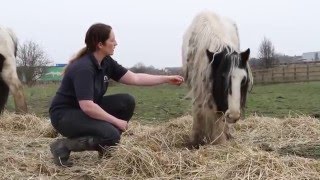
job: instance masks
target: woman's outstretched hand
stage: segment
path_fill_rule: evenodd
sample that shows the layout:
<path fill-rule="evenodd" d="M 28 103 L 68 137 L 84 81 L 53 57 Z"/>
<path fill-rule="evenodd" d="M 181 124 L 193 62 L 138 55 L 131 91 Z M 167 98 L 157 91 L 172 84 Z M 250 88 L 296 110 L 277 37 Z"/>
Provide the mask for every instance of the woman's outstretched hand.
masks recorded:
<path fill-rule="evenodd" d="M 182 84 L 184 82 L 184 78 L 182 76 L 176 75 L 171 75 L 173 76 L 168 76 L 168 82 L 169 84 L 178 85 L 178 86 Z"/>

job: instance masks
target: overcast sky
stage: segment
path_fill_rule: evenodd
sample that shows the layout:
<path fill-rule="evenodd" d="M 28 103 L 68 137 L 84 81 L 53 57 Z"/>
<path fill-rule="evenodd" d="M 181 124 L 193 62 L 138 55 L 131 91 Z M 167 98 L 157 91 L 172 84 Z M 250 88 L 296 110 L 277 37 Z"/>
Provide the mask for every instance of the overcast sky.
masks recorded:
<path fill-rule="evenodd" d="M 54 63 L 66 63 L 70 57 L 84 45 L 84 37 L 88 27 L 94 23 L 99 22 L 111 25 L 114 30 L 118 44 L 113 58 L 126 67 L 131 67 L 139 62 L 159 68 L 181 66 L 181 51 L 182 35 L 196 14 L 203 10 L 211 10 L 221 15 L 234 20 L 238 25 L 241 49 L 251 48 L 253 57 L 257 56 L 258 47 L 264 36 L 269 38 L 273 43 L 277 52 L 289 55 L 300 55 L 304 52 L 320 51 L 320 0 L 112 0 L 3 0 L 0 4 L 0 24 L 12 28 L 16 33 L 21 43 L 27 40 L 31 40 L 41 45 Z"/>

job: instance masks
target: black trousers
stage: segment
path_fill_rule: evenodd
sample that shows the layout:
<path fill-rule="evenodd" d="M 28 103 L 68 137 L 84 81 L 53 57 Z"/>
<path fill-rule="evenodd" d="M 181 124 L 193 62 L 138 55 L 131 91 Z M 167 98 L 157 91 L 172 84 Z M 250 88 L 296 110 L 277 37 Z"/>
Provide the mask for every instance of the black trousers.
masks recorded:
<path fill-rule="evenodd" d="M 91 136 L 95 137 L 99 139 L 100 145 L 105 146 L 115 146 L 119 142 L 121 134 L 121 130 L 116 127 L 110 123 L 105 121 L 94 119 L 85 114 L 81 109 L 68 109 L 66 110 L 57 110 L 54 112 L 50 113 L 50 116 L 53 127 L 62 135 L 69 138 L 74 138 L 86 136 Z M 135 100 L 131 95 L 127 94 L 116 94 L 114 95 L 104 96 L 99 105 L 103 109 L 110 114 L 118 118 L 126 121 L 130 120 L 133 114 L 135 106 Z"/>

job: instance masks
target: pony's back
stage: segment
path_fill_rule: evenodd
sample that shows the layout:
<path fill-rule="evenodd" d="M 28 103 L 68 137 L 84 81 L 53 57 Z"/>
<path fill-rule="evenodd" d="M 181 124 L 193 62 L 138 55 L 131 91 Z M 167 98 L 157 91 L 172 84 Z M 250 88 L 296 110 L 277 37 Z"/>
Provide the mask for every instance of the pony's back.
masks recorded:
<path fill-rule="evenodd" d="M 2 54 L 4 56 L 12 56 L 12 55 L 16 56 L 17 50 L 17 46 L 18 42 L 17 38 L 15 34 L 10 28 L 5 28 L 7 27 L 0 26 L 0 54 Z M 14 52 L 14 54 L 11 53 Z"/>

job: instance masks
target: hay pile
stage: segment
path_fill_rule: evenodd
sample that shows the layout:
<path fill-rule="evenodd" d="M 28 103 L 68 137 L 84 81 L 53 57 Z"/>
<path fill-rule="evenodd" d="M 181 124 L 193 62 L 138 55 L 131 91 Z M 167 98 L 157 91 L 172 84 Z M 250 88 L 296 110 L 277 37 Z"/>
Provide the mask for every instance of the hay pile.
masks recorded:
<path fill-rule="evenodd" d="M 21 116 L 8 113 L 4 113 L 0 118 L 1 147 L 0 152 L 0 173 L 3 179 L 49 179 L 53 178 L 64 179 L 319 179 L 320 175 L 320 124 L 319 120 L 304 116 L 293 118 L 280 119 L 251 116 L 235 125 L 233 134 L 235 139 L 223 145 L 214 146 L 210 145 L 203 146 L 196 150 L 187 150 L 185 144 L 191 131 L 192 118 L 188 116 L 176 119 L 158 126 L 145 126 L 133 121 L 130 125 L 130 129 L 123 135 L 121 143 L 113 153 L 112 158 L 99 160 L 96 153 L 89 152 L 73 153 L 70 158 L 75 162 L 75 166 L 71 168 L 63 168 L 53 165 L 50 152 L 47 145 L 53 141 L 52 135 L 45 133 L 50 128 L 48 120 L 38 118 L 32 115 Z"/>

